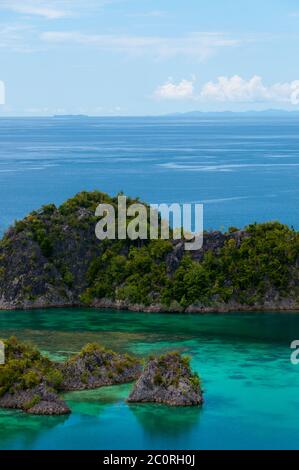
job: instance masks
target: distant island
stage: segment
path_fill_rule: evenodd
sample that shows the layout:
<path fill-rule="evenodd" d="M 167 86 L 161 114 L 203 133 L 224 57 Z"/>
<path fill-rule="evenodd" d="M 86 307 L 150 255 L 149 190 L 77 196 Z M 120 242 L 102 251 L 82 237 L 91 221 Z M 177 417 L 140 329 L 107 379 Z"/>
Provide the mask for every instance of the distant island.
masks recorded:
<path fill-rule="evenodd" d="M 175 118 L 194 117 L 194 118 L 207 116 L 208 117 L 278 117 L 282 116 L 286 117 L 290 116 L 299 117 L 299 111 L 295 110 L 271 109 L 264 110 L 235 111 L 224 110 L 226 111 L 202 111 L 198 110 L 183 112 L 177 112 L 160 115 L 149 115 L 139 116 L 137 117 L 152 118 L 168 118 L 170 117 Z M 61 119 L 75 119 L 98 118 L 109 118 L 113 119 L 113 117 L 122 118 L 124 119 L 129 118 L 133 118 L 137 116 L 127 116 L 99 115 L 99 116 L 80 114 L 58 114 L 51 117 Z"/>
<path fill-rule="evenodd" d="M 184 249 L 184 242 L 180 240 L 111 240 L 99 241 L 95 235 L 95 209 L 99 203 L 117 204 L 117 198 L 98 191 L 80 193 L 57 208 L 54 204 L 46 205 L 19 221 L 7 231 L 0 243 L 0 309 L 24 309 L 58 307 L 78 307 L 83 306 L 151 312 L 184 312 L 191 313 L 260 310 L 299 310 L 299 233 L 288 227 L 277 222 L 250 225 L 241 230 L 232 226 L 225 234 L 218 231 L 204 233 L 203 249 L 187 253 Z"/>
<path fill-rule="evenodd" d="M 80 119 L 85 118 L 89 118 L 89 116 L 88 115 L 80 114 L 73 114 L 67 115 L 59 114 L 57 115 L 53 115 L 54 118 L 66 119 L 75 118 Z"/>
<path fill-rule="evenodd" d="M 299 111 L 295 110 L 271 109 L 264 110 L 259 110 L 237 111 L 200 111 L 196 110 L 187 112 L 180 112 L 169 114 L 167 116 L 178 117 L 200 117 L 204 116 L 219 117 L 231 117 L 235 116 L 240 117 L 264 117 L 295 116 L 299 116 Z"/>

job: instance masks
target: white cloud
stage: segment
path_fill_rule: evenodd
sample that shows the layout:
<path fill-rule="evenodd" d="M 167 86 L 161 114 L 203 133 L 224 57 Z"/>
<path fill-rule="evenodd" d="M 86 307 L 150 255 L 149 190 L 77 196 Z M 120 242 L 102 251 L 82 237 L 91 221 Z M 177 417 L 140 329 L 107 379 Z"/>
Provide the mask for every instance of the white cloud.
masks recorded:
<path fill-rule="evenodd" d="M 0 105 L 4 105 L 5 103 L 5 86 L 4 82 L 0 80 Z"/>
<path fill-rule="evenodd" d="M 287 103 L 295 105 L 299 104 L 299 79 L 291 82 L 278 83 L 268 86 L 265 85 L 261 77 L 256 75 L 247 80 L 237 75 L 231 77 L 227 77 L 223 76 L 218 78 L 216 82 L 208 82 L 203 86 L 199 96 L 200 99 L 211 101 L 230 102 L 266 102 Z"/>
<path fill-rule="evenodd" d="M 194 89 L 193 80 L 189 80 L 183 79 L 178 84 L 174 84 L 171 79 L 164 84 L 158 87 L 155 92 L 155 96 L 160 99 L 174 99 L 178 100 L 183 99 L 188 99 L 192 98 L 194 93 Z"/>
<path fill-rule="evenodd" d="M 221 48 L 232 47 L 240 44 L 239 40 L 231 38 L 224 34 L 220 33 L 194 33 L 180 37 L 139 36 L 86 34 L 78 32 L 49 31 L 42 33 L 41 38 L 44 42 L 55 44 L 74 44 L 97 47 L 100 50 L 111 50 L 135 54 L 150 54 L 160 58 L 164 58 L 175 57 L 179 55 L 191 57 L 198 60 L 204 60 Z"/>
<path fill-rule="evenodd" d="M 299 80 L 295 80 L 290 82 L 276 83 L 269 86 L 265 85 L 261 77 L 256 75 L 247 80 L 237 75 L 231 77 L 221 76 L 215 81 L 210 81 L 204 84 L 200 90 L 196 92 L 194 86 L 194 80 L 190 81 L 183 79 L 180 83 L 176 84 L 171 80 L 158 87 L 154 94 L 161 99 L 193 99 L 204 102 L 241 103 L 257 103 L 261 102 L 274 103 L 283 103 L 293 105 L 299 105 Z"/>
<path fill-rule="evenodd" d="M 43 17 L 49 19 L 57 19 L 65 17 L 69 14 L 66 10 L 56 7 L 57 2 L 52 2 L 40 0 L 25 0 L 21 1 L 15 0 L 10 0 L 9 2 L 3 1 L 1 7 L 14 12 L 27 15 L 34 15 Z"/>
<path fill-rule="evenodd" d="M 293 105 L 298 105 L 299 103 L 299 80 L 295 80 L 291 82 L 282 83 L 278 83 L 274 85 L 270 88 L 270 95 L 278 101 L 291 103 Z"/>
<path fill-rule="evenodd" d="M 239 101 L 244 102 L 258 101 L 265 96 L 267 91 L 262 82 L 261 76 L 253 76 L 250 80 L 245 80 L 237 75 L 230 77 L 220 76 L 215 83 L 211 81 L 205 84 L 202 88 L 200 95 L 201 98 L 213 101 Z"/>

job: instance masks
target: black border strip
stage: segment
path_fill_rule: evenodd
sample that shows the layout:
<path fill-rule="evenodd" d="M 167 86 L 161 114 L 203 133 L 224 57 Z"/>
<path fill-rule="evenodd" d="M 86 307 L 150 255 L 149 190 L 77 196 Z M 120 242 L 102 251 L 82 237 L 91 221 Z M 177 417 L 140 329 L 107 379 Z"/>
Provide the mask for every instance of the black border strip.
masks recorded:
<path fill-rule="evenodd" d="M 162 468 L 167 465 L 173 468 L 196 469 L 200 469 L 209 468 L 212 463 L 221 466 L 227 463 L 238 468 L 251 463 L 264 463 L 270 465 L 271 460 L 275 457 L 276 465 L 280 459 L 285 467 L 286 460 L 290 459 L 298 461 L 298 451 L 162 451 L 127 451 L 112 451 L 100 450 L 98 451 L 0 451 L 1 466 L 5 463 L 10 464 L 14 463 L 22 465 L 26 464 L 35 465 L 49 465 L 53 464 L 80 465 L 93 464 L 97 467 L 104 468 L 110 467 L 119 468 L 137 468 L 146 467 L 150 469 L 154 466 Z M 135 463 L 132 467 L 132 458 L 134 458 Z M 169 460 L 172 455 L 172 462 Z"/>

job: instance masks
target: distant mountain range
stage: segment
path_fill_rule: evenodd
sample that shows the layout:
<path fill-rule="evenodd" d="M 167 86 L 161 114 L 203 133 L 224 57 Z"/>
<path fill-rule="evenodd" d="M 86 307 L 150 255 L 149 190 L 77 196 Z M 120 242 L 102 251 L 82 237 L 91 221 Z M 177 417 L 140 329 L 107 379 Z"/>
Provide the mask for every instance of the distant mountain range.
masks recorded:
<path fill-rule="evenodd" d="M 290 111 L 278 109 L 267 109 L 269 110 L 255 111 L 257 110 L 239 112 L 229 111 L 216 111 L 212 112 L 206 111 L 200 111 L 180 112 L 170 113 L 162 115 L 155 115 L 125 116 L 121 117 L 146 117 L 152 118 L 171 117 L 201 117 L 206 116 L 215 117 L 250 116 L 272 117 L 279 116 L 299 116 L 299 110 L 294 111 Z M 108 117 L 112 118 L 113 116 L 91 116 L 82 114 L 70 114 L 68 115 L 55 115 L 52 117 L 62 119 L 84 119 L 92 117 Z M 119 117 L 121 116 L 114 116 L 115 117 Z"/>
<path fill-rule="evenodd" d="M 290 115 L 295 116 L 299 116 L 299 110 L 293 111 L 284 110 L 278 109 L 267 109 L 269 110 L 255 111 L 257 110 L 239 112 L 229 111 L 223 111 L 211 112 L 199 111 L 181 112 L 183 113 L 178 112 L 169 114 L 166 116 L 186 117 L 190 117 L 213 116 L 253 116 L 279 116 L 283 115 L 288 116 Z"/>

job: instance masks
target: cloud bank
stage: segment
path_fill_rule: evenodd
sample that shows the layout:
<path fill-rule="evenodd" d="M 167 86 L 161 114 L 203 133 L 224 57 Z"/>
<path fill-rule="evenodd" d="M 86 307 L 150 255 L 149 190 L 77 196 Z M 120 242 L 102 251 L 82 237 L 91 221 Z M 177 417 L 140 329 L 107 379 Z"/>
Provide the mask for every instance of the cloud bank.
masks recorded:
<path fill-rule="evenodd" d="M 276 83 L 268 86 L 263 83 L 262 77 L 255 75 L 251 78 L 247 80 L 237 75 L 231 77 L 221 76 L 215 81 L 210 81 L 204 84 L 197 93 L 194 86 L 194 80 L 188 80 L 184 79 L 176 85 L 171 79 L 156 89 L 154 96 L 159 99 L 165 99 L 169 100 L 180 99 L 190 99 L 203 102 L 252 103 L 264 102 L 283 103 L 294 105 L 299 105 L 299 80 L 295 80 L 290 82 Z"/>

